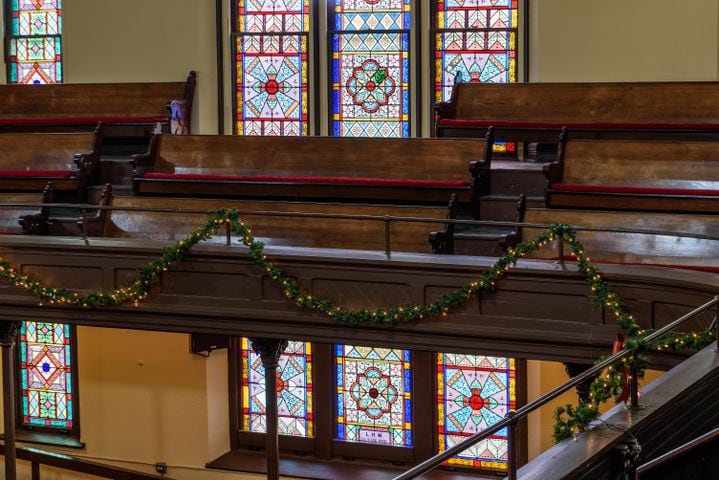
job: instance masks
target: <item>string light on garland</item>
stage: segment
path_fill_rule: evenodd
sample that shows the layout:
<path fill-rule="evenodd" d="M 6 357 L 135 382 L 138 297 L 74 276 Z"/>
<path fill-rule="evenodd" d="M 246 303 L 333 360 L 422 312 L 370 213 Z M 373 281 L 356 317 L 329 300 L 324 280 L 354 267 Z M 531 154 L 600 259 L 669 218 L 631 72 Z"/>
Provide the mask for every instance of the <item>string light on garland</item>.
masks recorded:
<path fill-rule="evenodd" d="M 25 289 L 37 298 L 39 305 L 73 305 L 83 308 L 94 308 L 129 304 L 136 307 L 147 300 L 152 287 L 162 273 L 174 265 L 183 261 L 191 248 L 202 241 L 209 239 L 224 225 L 249 248 L 248 256 L 259 270 L 266 272 L 281 288 L 285 296 L 299 307 L 322 313 L 354 326 L 369 322 L 392 326 L 400 322 L 410 322 L 433 315 L 445 315 L 479 293 L 494 290 L 497 282 L 518 260 L 527 256 L 556 239 L 568 246 L 577 263 L 578 272 L 583 273 L 593 294 L 596 305 L 614 316 L 619 326 L 627 335 L 626 347 L 632 350 L 631 355 L 611 366 L 593 382 L 590 388 L 590 402 L 558 408 L 555 412 L 554 440 L 559 441 L 586 429 L 599 414 L 599 405 L 621 393 L 621 386 L 625 381 L 623 372 L 628 368 L 641 378 L 647 363 L 646 358 L 641 352 L 647 349 L 668 350 L 699 349 L 709 344 L 714 338 L 714 331 L 666 336 L 650 347 L 642 338 L 651 332 L 642 330 L 632 315 L 625 311 L 622 300 L 603 279 L 599 271 L 584 254 L 584 249 L 571 228 L 563 224 L 554 224 L 545 232 L 534 239 L 511 248 L 483 273 L 479 279 L 471 281 L 455 291 L 444 294 L 435 303 L 379 308 L 349 310 L 300 290 L 296 282 L 271 262 L 264 252 L 264 244 L 254 239 L 250 226 L 241 221 L 237 209 L 222 209 L 214 212 L 205 225 L 198 228 L 172 246 L 164 248 L 160 258 L 150 262 L 139 270 L 137 279 L 130 284 L 108 292 L 102 290 L 80 294 L 63 288 L 52 288 L 16 271 L 8 262 L 0 257 L 0 277 L 17 287 Z"/>

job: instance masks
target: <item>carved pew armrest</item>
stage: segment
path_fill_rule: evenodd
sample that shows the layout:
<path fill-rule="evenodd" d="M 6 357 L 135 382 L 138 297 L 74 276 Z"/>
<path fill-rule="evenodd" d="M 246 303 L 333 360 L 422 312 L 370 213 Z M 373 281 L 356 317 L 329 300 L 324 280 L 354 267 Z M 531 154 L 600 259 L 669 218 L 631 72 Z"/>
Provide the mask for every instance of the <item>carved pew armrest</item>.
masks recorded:
<path fill-rule="evenodd" d="M 156 134 L 151 137 L 149 146 L 147 152 L 140 154 L 135 154 L 131 156 L 130 164 L 132 168 L 133 175 L 133 179 L 137 179 L 143 177 L 146 173 L 154 171 L 155 167 L 155 162 L 159 140 L 162 134 Z"/>

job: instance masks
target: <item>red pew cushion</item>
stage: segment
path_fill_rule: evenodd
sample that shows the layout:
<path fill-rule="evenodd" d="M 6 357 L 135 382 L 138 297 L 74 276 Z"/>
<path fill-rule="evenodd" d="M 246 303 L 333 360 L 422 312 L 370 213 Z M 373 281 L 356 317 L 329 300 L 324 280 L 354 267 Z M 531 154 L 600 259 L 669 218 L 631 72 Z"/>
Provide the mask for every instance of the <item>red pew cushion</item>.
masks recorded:
<path fill-rule="evenodd" d="M 571 129 L 626 129 L 635 130 L 639 129 L 656 130 L 660 130 L 664 129 L 671 130 L 678 129 L 715 131 L 719 131 L 719 124 L 703 123 L 609 123 L 605 122 L 589 123 L 570 123 L 548 122 L 507 121 L 487 120 L 445 119 L 440 119 L 439 125 L 449 127 L 453 126 L 462 127 L 487 127 L 491 126 L 495 127 L 522 128 L 560 128 L 565 127 Z"/>
<path fill-rule="evenodd" d="M 75 172 L 71 171 L 53 170 L 0 170 L 0 177 L 26 177 L 30 178 L 37 177 L 66 178 L 74 177 Z"/>
<path fill-rule="evenodd" d="M 174 174 L 155 172 L 149 172 L 143 176 L 148 179 L 177 180 L 223 181 L 287 183 L 352 185 L 398 187 L 469 187 L 469 181 L 449 181 L 383 178 L 349 177 L 315 176 L 288 176 L 266 175 L 222 175 L 200 174 Z"/>
<path fill-rule="evenodd" d="M 699 189 L 678 189 L 668 188 L 646 187 L 614 186 L 573 184 L 563 183 L 552 184 L 552 190 L 560 192 L 597 193 L 630 194 L 659 195 L 675 195 L 698 196 L 719 196 L 719 190 Z"/>
<path fill-rule="evenodd" d="M 96 124 L 101 122 L 110 124 L 117 123 L 147 123 L 168 122 L 168 116 L 152 116 L 148 117 L 60 117 L 38 118 L 0 118 L 0 125 L 46 125 L 50 124 L 55 125 L 72 124 Z"/>

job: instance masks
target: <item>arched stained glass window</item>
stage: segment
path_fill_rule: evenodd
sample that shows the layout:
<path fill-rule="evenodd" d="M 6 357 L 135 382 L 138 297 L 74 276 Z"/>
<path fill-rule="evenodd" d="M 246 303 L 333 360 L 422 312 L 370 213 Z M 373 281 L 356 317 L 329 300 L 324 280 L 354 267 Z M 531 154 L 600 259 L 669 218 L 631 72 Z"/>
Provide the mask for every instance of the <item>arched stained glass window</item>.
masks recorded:
<path fill-rule="evenodd" d="M 41 84 L 62 83 L 62 50 L 61 45 L 62 23 L 62 0 L 6 0 L 5 16 L 6 14 L 7 75 L 8 83 L 19 84 Z"/>
<path fill-rule="evenodd" d="M 334 0 L 334 9 L 329 14 L 331 54 L 331 134 L 337 136 L 368 137 L 410 137 L 410 75 L 409 40 L 411 24 L 410 0 Z"/>
<path fill-rule="evenodd" d="M 278 434 L 311 438 L 314 434 L 312 388 L 312 357 L 311 344 L 306 342 L 291 341 L 279 361 L 277 374 Z M 266 426 L 265 370 L 260 357 L 251 347 L 249 339 L 242 338 L 242 391 L 243 429 L 251 432 L 266 433 Z"/>
<path fill-rule="evenodd" d="M 437 399 L 438 423 L 437 427 L 439 452 L 454 446 L 462 441 L 501 420 L 508 411 L 516 408 L 517 395 L 516 390 L 516 373 L 515 360 L 510 358 L 445 353 L 437 355 Z M 507 469 L 508 455 L 507 429 L 505 428 L 448 461 L 449 464 L 485 469 L 502 471 Z"/>
<path fill-rule="evenodd" d="M 435 101 L 440 102 L 449 100 L 454 83 L 477 82 L 507 83 L 517 82 L 518 0 L 436 0 L 435 4 L 433 36 L 435 57 L 433 70 Z M 493 151 L 516 151 L 516 143 L 496 143 Z"/>
<path fill-rule="evenodd" d="M 308 106 L 308 49 L 310 25 L 310 0 L 237 0 L 235 17 L 236 29 L 233 39 L 236 79 L 235 111 L 236 115 L 235 130 L 238 135 L 298 136 L 308 134 L 309 111 Z"/>
<path fill-rule="evenodd" d="M 19 426 L 42 430 L 67 433 L 76 432 L 77 405 L 76 394 L 75 364 L 72 346 L 74 329 L 70 325 L 28 321 L 21 324 L 18 346 L 19 362 L 19 385 L 20 401 L 18 406 L 20 411 Z"/>
<path fill-rule="evenodd" d="M 437 0 L 435 15 L 435 96 L 436 101 L 445 101 L 449 99 L 454 83 L 473 82 L 491 82 L 500 83 L 515 82 L 517 77 L 518 0 Z"/>
<path fill-rule="evenodd" d="M 393 446 L 408 447 L 412 445 L 412 428 L 410 351 L 406 350 L 345 345 L 336 345 L 337 374 L 337 438 L 343 441 L 379 444 Z"/>

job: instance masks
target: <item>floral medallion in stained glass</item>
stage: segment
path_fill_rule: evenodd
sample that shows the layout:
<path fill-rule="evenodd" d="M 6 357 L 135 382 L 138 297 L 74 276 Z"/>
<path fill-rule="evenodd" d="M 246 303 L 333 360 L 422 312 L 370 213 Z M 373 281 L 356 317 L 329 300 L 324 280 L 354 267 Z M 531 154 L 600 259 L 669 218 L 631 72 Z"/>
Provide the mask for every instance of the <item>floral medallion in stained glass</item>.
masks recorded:
<path fill-rule="evenodd" d="M 280 357 L 278 369 L 275 374 L 276 382 L 278 413 L 278 434 L 309 437 L 314 435 L 311 368 L 312 362 L 311 343 L 291 341 L 284 353 Z M 265 370 L 259 355 L 254 352 L 247 338 L 242 338 L 242 420 L 243 430 L 266 433 L 266 407 Z"/>
<path fill-rule="evenodd" d="M 18 344 L 19 364 L 19 374 L 21 394 L 21 425 L 36 427 L 46 427 L 64 430 L 72 429 L 73 423 L 72 359 L 71 344 L 71 329 L 69 325 L 37 322 L 22 322 L 20 330 L 20 336 Z"/>
<path fill-rule="evenodd" d="M 336 345 L 337 374 L 337 438 L 342 441 L 368 443 L 407 447 L 412 445 L 411 429 L 412 419 L 411 413 L 410 364 L 410 354 L 408 350 L 393 349 L 346 345 Z"/>
<path fill-rule="evenodd" d="M 333 105 L 334 111 L 332 133 L 337 136 L 370 137 L 406 137 L 410 136 L 409 125 L 409 61 L 407 53 L 408 35 L 399 33 L 360 33 L 356 34 L 338 34 L 333 37 L 333 44 L 336 52 L 333 59 Z"/>
<path fill-rule="evenodd" d="M 239 0 L 237 4 L 237 29 L 240 34 L 235 36 L 236 104 L 236 132 L 241 135 L 290 136 L 306 135 L 308 131 L 308 33 L 310 26 L 310 0 Z"/>
<path fill-rule="evenodd" d="M 335 0 L 334 17 L 334 29 L 331 35 L 332 59 L 332 116 L 331 133 L 336 136 L 373 137 L 406 137 L 410 136 L 409 67 L 409 32 L 411 21 L 410 0 Z"/>
<path fill-rule="evenodd" d="M 445 353 L 438 354 L 437 365 L 438 396 L 437 400 L 438 418 L 438 439 L 439 451 L 443 451 L 456 445 L 467 438 L 500 421 L 508 411 L 516 408 L 516 375 L 515 360 L 510 358 Z M 508 460 L 507 428 L 499 431 L 448 461 L 451 464 L 501 471 L 506 470 Z"/>

